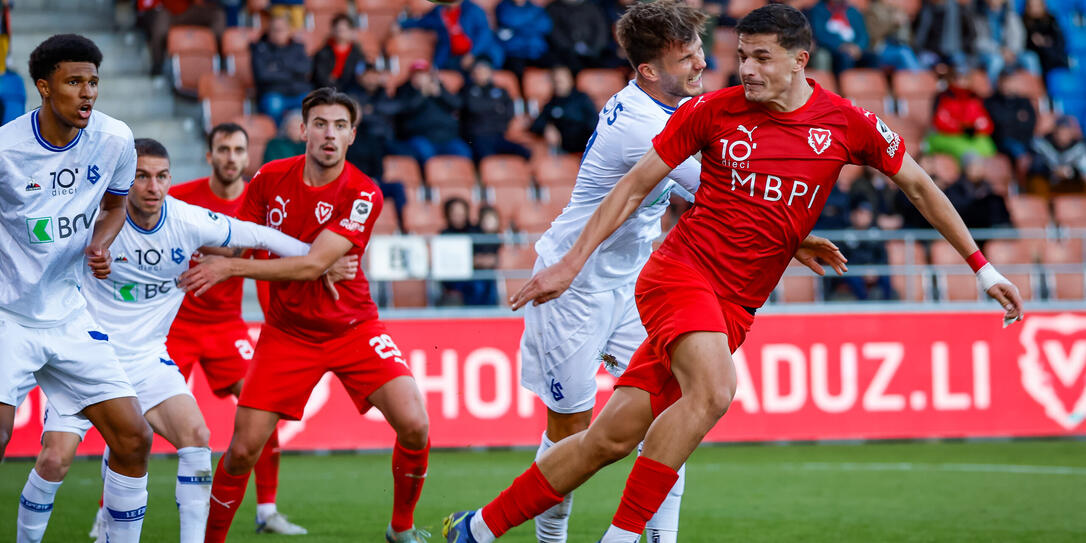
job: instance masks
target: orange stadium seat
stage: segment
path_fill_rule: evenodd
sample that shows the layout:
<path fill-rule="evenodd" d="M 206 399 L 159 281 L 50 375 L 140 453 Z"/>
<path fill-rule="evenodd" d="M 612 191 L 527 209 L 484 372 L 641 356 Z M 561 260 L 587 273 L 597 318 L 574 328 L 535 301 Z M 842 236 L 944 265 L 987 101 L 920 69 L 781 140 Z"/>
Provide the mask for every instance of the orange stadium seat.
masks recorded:
<path fill-rule="evenodd" d="M 537 257 L 532 243 L 514 244 L 504 246 L 500 258 L 499 268 L 505 270 L 531 270 Z"/>
<path fill-rule="evenodd" d="M 387 10 L 397 12 L 405 8 L 406 0 L 354 0 L 354 4 L 356 11 L 360 13 L 375 10 Z"/>
<path fill-rule="evenodd" d="M 576 181 L 579 169 L 580 157 L 576 155 L 563 154 L 557 155 L 532 156 L 531 167 L 536 182 L 542 187 L 557 186 L 573 186 Z"/>
<path fill-rule="evenodd" d="M 557 217 L 569 202 L 574 188 L 573 185 L 556 185 L 546 187 L 544 191 L 543 208 L 552 220 Z"/>
<path fill-rule="evenodd" d="M 254 84 L 250 51 L 250 44 L 259 38 L 259 32 L 253 29 L 241 27 L 232 27 L 226 29 L 222 37 L 222 53 L 225 63 L 225 70 L 227 74 L 238 77 L 249 92 L 253 90 Z"/>
<path fill-rule="evenodd" d="M 838 93 L 838 88 L 836 78 L 832 72 L 821 70 L 809 69 L 805 71 L 807 76 L 815 81 L 826 90 L 834 93 Z"/>
<path fill-rule="evenodd" d="M 1028 301 L 1034 299 L 1033 274 L 1022 269 L 1022 267 L 1032 265 L 1033 257 L 1030 247 L 1021 240 L 991 240 L 984 245 L 984 254 L 996 267 L 1000 269 L 1006 278 L 1016 285 L 1023 299 Z M 1020 269 L 1014 271 L 1008 271 L 1009 266 L 1015 266 Z"/>
<path fill-rule="evenodd" d="M 529 115 L 525 113 L 513 117 L 507 126 L 505 136 L 509 141 L 520 144 L 528 148 L 534 154 L 538 148 L 545 152 L 547 149 L 546 143 L 538 136 L 529 130 L 534 119 Z"/>
<path fill-rule="evenodd" d="M 998 194 L 1007 194 L 1013 181 L 1014 168 L 1009 158 L 1002 154 L 982 159 L 986 179 L 992 184 Z"/>
<path fill-rule="evenodd" d="M 378 59 L 382 56 L 381 45 L 383 41 L 382 37 L 376 32 L 368 29 L 359 29 L 356 34 L 356 41 L 366 61 L 372 63 L 377 63 Z"/>
<path fill-rule="evenodd" d="M 1031 195 L 1017 195 L 1007 197 L 1007 204 L 1014 226 L 1021 228 L 1046 228 L 1050 223 L 1048 204 L 1043 197 Z"/>
<path fill-rule="evenodd" d="M 907 151 L 912 154 L 917 154 L 921 142 L 925 137 L 927 130 L 927 125 L 912 119 L 901 117 L 894 115 L 879 116 L 889 127 L 901 137 L 905 144 Z"/>
<path fill-rule="evenodd" d="M 1069 269 L 1056 271 L 1048 271 L 1049 298 L 1061 300 L 1083 300 L 1086 296 L 1086 277 L 1083 266 L 1083 241 L 1075 239 L 1064 241 L 1048 240 L 1045 245 L 1042 262 L 1047 265 L 1055 265 L 1068 266 Z"/>
<path fill-rule="evenodd" d="M 529 278 L 527 277 L 508 278 L 508 277 L 498 282 L 504 290 L 504 293 L 500 293 L 500 298 L 502 305 L 508 305 L 509 297 L 515 294 L 528 282 Z"/>
<path fill-rule="evenodd" d="M 1065 227 L 1082 228 L 1086 228 L 1086 196 L 1078 195 L 1061 195 L 1053 198 L 1053 203 L 1054 217 L 1057 224 Z"/>
<path fill-rule="evenodd" d="M 793 259 L 790 263 L 788 267 L 794 270 L 802 270 L 806 275 L 788 276 L 782 277 L 777 289 L 779 300 L 784 303 L 810 303 L 816 301 L 817 289 L 817 277 L 810 273 L 806 273 L 806 268 L 801 264 Z"/>
<path fill-rule="evenodd" d="M 192 95 L 196 93 L 200 75 L 217 72 L 219 68 L 218 57 L 218 48 L 215 36 L 211 30 L 205 27 L 180 25 L 172 27 L 169 31 L 167 39 L 167 50 L 170 57 L 175 89 L 182 93 Z"/>
<path fill-rule="evenodd" d="M 395 207 L 388 201 L 373 225 L 373 233 L 380 235 L 392 235 L 397 234 L 399 230 L 396 215 Z"/>
<path fill-rule="evenodd" d="M 394 307 L 401 308 L 414 308 L 427 307 L 429 298 L 427 280 L 401 280 L 391 282 L 392 298 L 392 303 Z"/>
<path fill-rule="evenodd" d="M 882 116 L 886 113 L 886 103 L 889 99 L 889 91 L 885 77 L 882 71 L 876 69 L 862 68 L 855 68 L 842 72 L 839 76 L 841 95 L 852 100 L 854 104 Z"/>
<path fill-rule="evenodd" d="M 423 168 L 426 184 L 431 187 L 474 187 L 476 179 L 475 169 L 471 159 L 452 155 L 439 155 L 430 159 L 424 164 Z"/>
<path fill-rule="evenodd" d="M 985 70 L 978 69 L 970 72 L 969 87 L 982 98 L 988 98 L 993 92 L 992 84 Z"/>
<path fill-rule="evenodd" d="M 515 223 L 520 209 L 526 206 L 534 204 L 530 201 L 530 189 L 526 186 L 517 187 L 515 186 L 499 186 L 488 188 L 489 199 L 488 200 L 498 211 L 503 224 Z"/>
<path fill-rule="evenodd" d="M 901 116 L 915 120 L 926 125 L 930 123 L 933 113 L 935 95 L 937 91 L 938 79 L 932 71 L 912 71 L 900 70 L 893 73 L 892 80 L 892 87 L 893 93 L 897 100 L 897 110 Z"/>
<path fill-rule="evenodd" d="M 422 185 L 422 177 L 421 170 L 417 162 L 413 157 L 400 155 L 388 155 L 383 158 L 384 175 L 385 181 L 403 183 L 408 190 L 409 196 Z"/>
<path fill-rule="evenodd" d="M 463 87 L 465 82 L 463 76 L 459 71 L 453 70 L 440 70 L 437 74 L 441 84 L 449 93 L 458 94 Z"/>
<path fill-rule="evenodd" d="M 954 248 L 947 242 L 943 240 L 937 240 L 931 244 L 931 264 L 939 266 L 954 266 L 953 271 L 941 271 L 936 274 L 941 293 L 941 299 L 949 301 L 977 301 L 978 289 L 975 276 Z"/>
<path fill-rule="evenodd" d="M 523 84 L 524 96 L 529 113 L 534 116 L 538 114 L 546 104 L 550 101 L 553 96 L 554 91 L 553 84 L 549 70 L 540 68 L 526 68 L 524 72 L 522 84 Z"/>
<path fill-rule="evenodd" d="M 531 173 L 527 161 L 520 156 L 512 155 L 491 155 L 480 161 L 479 171 L 481 180 L 484 186 L 491 187 L 528 187 L 531 183 Z"/>
<path fill-rule="evenodd" d="M 431 11 L 436 5 L 428 0 L 406 0 L 405 7 L 408 17 L 414 18 L 418 18 Z"/>
<path fill-rule="evenodd" d="M 213 126 L 248 113 L 248 106 L 246 98 L 247 90 L 240 78 L 222 74 L 206 73 L 200 76 L 197 88 L 197 93 L 203 112 L 204 126 L 205 132 L 209 132 Z"/>
<path fill-rule="evenodd" d="M 445 186 L 435 187 L 430 190 L 430 200 L 436 204 L 442 204 L 446 201 L 453 198 L 460 198 L 468 202 L 473 214 L 477 209 L 480 198 L 477 195 L 476 187 L 472 186 L 446 185 Z"/>
<path fill-rule="evenodd" d="M 249 165 L 244 175 L 249 179 L 263 164 L 263 157 L 267 142 L 276 136 L 277 129 L 274 121 L 268 115 L 259 114 L 257 115 L 249 115 L 233 119 L 233 122 L 238 124 L 245 128 L 249 138 Z"/>
<path fill-rule="evenodd" d="M 389 37 L 399 15 L 399 10 L 377 9 L 370 10 L 360 10 L 358 14 L 358 21 L 359 31 L 371 34 L 378 44 L 378 51 L 380 48 L 380 44 L 384 43 Z"/>
<path fill-rule="evenodd" d="M 408 29 L 389 37 L 385 44 L 385 48 L 389 62 L 389 70 L 393 76 L 389 79 L 393 90 L 402 83 L 407 80 L 409 67 L 414 60 L 423 59 L 430 61 L 433 57 L 434 51 L 435 37 L 432 32 L 424 30 Z"/>
<path fill-rule="evenodd" d="M 493 81 L 494 85 L 505 90 L 514 102 L 514 113 L 518 115 L 524 112 L 524 106 L 521 91 L 521 85 L 519 80 L 513 72 L 506 70 L 493 70 Z"/>
<path fill-rule="evenodd" d="M 628 82 L 622 71 L 618 69 L 610 69 L 599 68 L 595 69 L 584 69 L 576 75 L 576 87 L 592 99 L 597 109 L 602 108 L 612 96 L 626 86 Z"/>
<path fill-rule="evenodd" d="M 411 234 L 426 235 L 438 234 L 445 226 L 442 209 L 440 205 L 434 203 L 409 199 L 403 210 L 405 226 Z"/>
<path fill-rule="evenodd" d="M 915 266 L 910 275 L 906 275 L 902 273 L 891 275 L 891 284 L 900 299 L 910 301 L 922 301 L 926 298 L 924 275 L 924 266 L 928 265 L 923 245 L 915 242 L 911 243 L 899 240 L 891 240 L 886 243 L 889 264 L 893 266 L 904 266 L 908 265 Z M 913 248 L 910 255 L 909 247 Z"/>
<path fill-rule="evenodd" d="M 533 202 L 529 202 L 519 208 L 513 222 L 517 231 L 531 233 L 542 233 L 549 227 L 556 215 L 552 215 L 549 210 L 537 203 Z"/>

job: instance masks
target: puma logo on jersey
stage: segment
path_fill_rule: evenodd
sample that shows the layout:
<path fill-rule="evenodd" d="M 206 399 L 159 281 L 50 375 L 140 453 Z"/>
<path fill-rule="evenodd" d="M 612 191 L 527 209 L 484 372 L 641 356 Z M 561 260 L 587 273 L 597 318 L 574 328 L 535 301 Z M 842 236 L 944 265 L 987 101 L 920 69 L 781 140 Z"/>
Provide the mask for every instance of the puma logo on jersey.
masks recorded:
<path fill-rule="evenodd" d="M 283 221 L 287 217 L 286 207 L 290 200 L 283 200 L 280 196 L 276 196 L 274 200 L 280 206 L 271 208 L 267 212 L 267 225 L 273 228 L 279 229 Z"/>
<path fill-rule="evenodd" d="M 371 200 L 373 199 L 373 197 L 376 193 L 376 191 L 369 192 L 361 191 L 360 190 L 359 194 L 361 197 L 365 197 Z"/>
<path fill-rule="evenodd" d="M 695 103 L 691 108 L 695 108 L 699 105 L 703 103 L 705 99 L 705 95 L 700 95 Z"/>
<path fill-rule="evenodd" d="M 758 125 L 748 130 L 744 125 L 741 124 L 737 126 L 737 130 L 741 131 L 747 134 L 748 140 L 753 143 L 753 133 L 758 127 Z"/>

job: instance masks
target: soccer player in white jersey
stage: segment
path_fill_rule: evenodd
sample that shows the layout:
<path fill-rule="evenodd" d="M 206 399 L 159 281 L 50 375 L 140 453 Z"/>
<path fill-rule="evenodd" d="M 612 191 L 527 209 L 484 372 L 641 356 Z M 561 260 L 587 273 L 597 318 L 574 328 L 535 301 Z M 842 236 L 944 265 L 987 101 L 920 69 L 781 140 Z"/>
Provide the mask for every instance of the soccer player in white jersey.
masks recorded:
<path fill-rule="evenodd" d="M 212 471 L 208 428 L 183 377 L 167 352 L 165 342 L 171 324 L 183 300 L 185 292 L 175 286 L 177 277 L 189 267 L 190 255 L 203 247 L 204 253 L 218 247 L 266 249 L 282 256 L 306 255 L 310 246 L 273 229 L 238 220 L 167 196 L 171 181 L 168 151 L 154 139 L 136 139 L 137 159 L 135 181 L 127 199 L 127 221 L 110 248 L 113 259 L 109 280 L 88 282 L 83 290 L 90 311 L 111 340 L 127 376 L 134 387 L 143 413 L 153 430 L 177 448 L 179 459 L 175 494 L 180 520 L 180 542 L 187 543 L 202 542 L 208 513 Z M 46 410 L 43 445 L 33 472 L 46 480 L 60 484 L 90 423 L 84 416 L 58 414 L 51 401 Z M 52 507 L 37 511 L 21 509 L 18 520 L 19 543 L 41 542 Z M 52 506 L 52 494 L 44 504 Z M 34 473 L 26 485 L 32 486 Z"/>
<path fill-rule="evenodd" d="M 689 158 L 652 190 L 637 209 L 593 254 L 568 290 L 551 303 L 525 307 L 525 331 L 520 345 L 523 359 L 521 383 L 540 397 L 548 409 L 547 427 L 537 454 L 537 459 L 556 442 L 588 428 L 597 390 L 595 376 L 601 362 L 616 377 L 624 371 L 631 357 L 647 336 L 634 302 L 635 279 L 652 252 L 652 242 L 661 235 L 660 223 L 676 183 L 691 194 L 697 191 L 702 166 L 695 158 Z M 703 92 L 701 74 L 706 66 L 699 34 L 706 15 L 683 3 L 662 1 L 632 5 L 617 23 L 617 37 L 636 72 L 635 79 L 611 98 L 600 113 L 597 128 L 587 143 L 571 200 L 537 244 L 536 272 L 557 262 L 570 249 L 592 214 L 618 181 L 651 147 L 651 139 L 661 131 L 680 102 Z M 659 511 L 646 528 L 647 540 L 654 543 L 676 542 L 685 469 L 680 471 L 680 478 Z M 537 540 L 543 543 L 565 542 L 573 494 L 535 519 Z M 831 242 L 811 236 L 796 257 L 819 273 L 823 272 L 813 258 L 819 255 L 840 265 L 844 260 Z"/>
<path fill-rule="evenodd" d="M 59 414 L 81 414 L 98 428 L 113 453 L 105 470 L 104 506 L 110 513 L 107 529 L 111 542 L 138 541 L 147 501 L 146 472 L 152 434 L 109 339 L 87 309 L 80 289 L 108 278 L 112 264 L 108 248 L 124 223 L 124 200 L 134 176 L 136 158 L 131 130 L 124 124 L 92 109 L 98 94 L 98 68 L 103 56 L 94 43 L 80 35 L 56 35 L 42 42 L 30 55 L 29 74 L 41 96 L 42 106 L 0 127 L 0 354 L 0 458 L 10 438 L 19 390 L 30 378 L 35 378 Z M 20 511 L 47 509 L 42 498 L 54 484 L 33 474 L 20 499 Z M 92 274 L 83 274 L 83 266 L 89 266 Z"/>

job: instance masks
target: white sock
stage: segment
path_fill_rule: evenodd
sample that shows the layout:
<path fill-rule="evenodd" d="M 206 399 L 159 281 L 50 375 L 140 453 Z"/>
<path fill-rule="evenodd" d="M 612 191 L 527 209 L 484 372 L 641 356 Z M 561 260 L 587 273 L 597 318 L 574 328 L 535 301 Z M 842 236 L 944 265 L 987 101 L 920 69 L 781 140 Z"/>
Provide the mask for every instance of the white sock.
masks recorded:
<path fill-rule="evenodd" d="M 185 447 L 178 450 L 178 465 L 175 495 L 180 521 L 180 543 L 201 543 L 204 538 L 209 510 L 209 502 L 212 482 L 211 459 L 211 450 L 205 447 Z"/>
<path fill-rule="evenodd" d="M 272 502 L 273 503 L 266 503 L 257 505 L 256 515 L 258 520 L 264 521 L 277 513 L 277 508 L 276 503 Z"/>
<path fill-rule="evenodd" d="M 600 543 L 639 543 L 641 536 L 641 534 L 630 532 L 617 527 L 611 524 L 600 541 Z"/>
<path fill-rule="evenodd" d="M 565 543 L 568 535 L 568 520 L 571 512 L 573 497 L 572 493 L 566 495 L 562 502 L 550 508 L 535 518 L 536 536 L 539 543 Z M 544 430 L 535 459 L 537 462 L 549 448 L 554 445 Z"/>
<path fill-rule="evenodd" d="M 679 524 L 679 515 L 682 497 L 685 485 L 685 463 L 678 470 L 678 479 L 657 511 L 647 524 L 645 534 L 648 543 L 676 543 Z"/>
<path fill-rule="evenodd" d="M 478 509 L 470 521 L 469 527 L 472 537 L 479 543 L 491 543 L 497 539 L 485 522 L 482 515 L 482 509 Z"/>
<path fill-rule="evenodd" d="M 40 477 L 36 471 L 32 469 L 20 496 L 17 520 L 17 543 L 36 543 L 42 541 L 45 532 L 53 509 L 54 500 L 58 489 L 62 483 L 47 481 Z"/>
<path fill-rule="evenodd" d="M 107 539 L 112 543 L 138 543 L 146 510 L 148 494 L 147 489 L 147 475 L 134 478 L 118 474 L 111 469 L 107 469 L 104 486 L 104 504 L 107 514 Z"/>

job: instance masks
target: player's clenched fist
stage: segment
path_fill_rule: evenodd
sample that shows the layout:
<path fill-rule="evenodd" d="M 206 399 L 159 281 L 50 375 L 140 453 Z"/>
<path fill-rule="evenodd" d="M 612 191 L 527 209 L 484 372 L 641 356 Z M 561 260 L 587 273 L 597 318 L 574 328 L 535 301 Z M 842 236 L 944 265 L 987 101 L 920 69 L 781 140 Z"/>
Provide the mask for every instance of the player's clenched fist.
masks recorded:
<path fill-rule="evenodd" d="M 108 278 L 111 268 L 111 264 L 110 253 L 108 249 L 89 245 L 85 250 L 87 263 L 95 277 L 99 279 L 104 279 Z"/>

